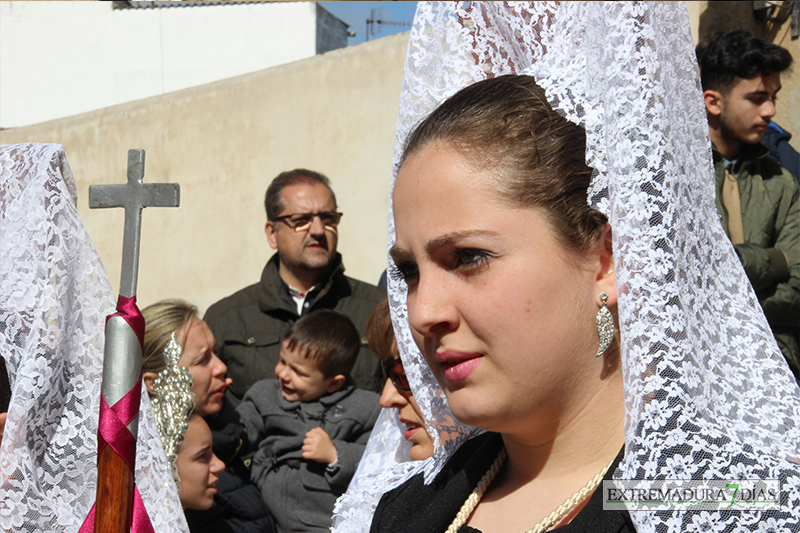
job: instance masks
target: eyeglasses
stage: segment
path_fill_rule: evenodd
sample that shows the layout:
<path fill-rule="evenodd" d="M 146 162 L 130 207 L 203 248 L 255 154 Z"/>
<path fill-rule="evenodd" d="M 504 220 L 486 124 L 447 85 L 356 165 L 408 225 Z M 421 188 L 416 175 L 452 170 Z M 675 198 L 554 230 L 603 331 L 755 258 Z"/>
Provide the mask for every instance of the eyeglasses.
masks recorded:
<path fill-rule="evenodd" d="M 402 361 L 399 357 L 393 360 L 382 359 L 382 367 L 385 378 L 391 379 L 392 383 L 398 390 L 406 392 L 412 392 L 402 364 Z"/>
<path fill-rule="evenodd" d="M 315 217 L 319 217 L 322 224 L 325 228 L 335 229 L 338 225 L 343 214 L 339 212 L 322 212 L 320 213 L 298 213 L 276 217 L 274 220 L 277 222 L 283 221 L 296 232 L 306 231 L 311 225 Z"/>

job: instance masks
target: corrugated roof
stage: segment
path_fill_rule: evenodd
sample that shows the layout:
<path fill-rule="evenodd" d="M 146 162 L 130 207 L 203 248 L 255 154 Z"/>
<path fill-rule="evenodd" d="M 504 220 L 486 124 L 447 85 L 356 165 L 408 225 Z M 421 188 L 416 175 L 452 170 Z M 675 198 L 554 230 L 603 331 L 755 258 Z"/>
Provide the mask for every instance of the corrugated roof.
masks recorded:
<path fill-rule="evenodd" d="M 185 7 L 212 6 L 239 4 L 254 4 L 277 3 L 269 0 L 213 0 L 199 1 L 175 0 L 145 1 L 127 0 L 129 1 L 119 0 L 115 0 L 112 5 L 116 9 L 151 9 L 162 8 Z"/>

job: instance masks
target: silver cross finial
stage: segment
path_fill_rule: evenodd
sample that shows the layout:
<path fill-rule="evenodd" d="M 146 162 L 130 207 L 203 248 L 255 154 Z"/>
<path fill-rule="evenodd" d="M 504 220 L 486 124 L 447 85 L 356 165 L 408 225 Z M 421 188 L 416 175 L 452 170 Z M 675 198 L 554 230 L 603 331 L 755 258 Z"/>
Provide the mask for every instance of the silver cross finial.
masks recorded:
<path fill-rule="evenodd" d="M 180 188 L 178 184 L 143 184 L 145 151 L 140 149 L 131 149 L 128 153 L 127 184 L 89 186 L 89 208 L 102 208 L 123 207 L 125 211 L 125 219 L 120 288 L 120 295 L 130 298 L 136 294 L 140 245 L 141 215 L 144 207 L 178 207 L 180 202 Z"/>

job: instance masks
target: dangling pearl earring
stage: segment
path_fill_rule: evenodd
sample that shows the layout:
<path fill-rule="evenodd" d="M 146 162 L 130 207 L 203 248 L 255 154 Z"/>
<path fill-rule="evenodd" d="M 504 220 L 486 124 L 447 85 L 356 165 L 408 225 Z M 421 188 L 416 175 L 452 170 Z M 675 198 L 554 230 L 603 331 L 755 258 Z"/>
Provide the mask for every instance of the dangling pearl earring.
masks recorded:
<path fill-rule="evenodd" d="M 613 317 L 607 307 L 608 294 L 602 291 L 599 296 L 603 305 L 599 310 L 596 316 L 596 323 L 599 339 L 599 345 L 596 357 L 600 357 L 608 348 L 613 341 L 614 329 Z"/>

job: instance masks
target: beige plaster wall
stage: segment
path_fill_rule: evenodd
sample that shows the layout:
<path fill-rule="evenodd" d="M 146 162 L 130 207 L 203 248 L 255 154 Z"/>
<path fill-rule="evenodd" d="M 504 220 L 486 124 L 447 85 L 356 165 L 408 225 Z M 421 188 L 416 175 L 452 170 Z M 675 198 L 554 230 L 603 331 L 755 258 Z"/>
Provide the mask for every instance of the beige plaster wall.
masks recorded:
<path fill-rule="evenodd" d="M 794 134 L 793 143 L 796 148 L 800 149 L 800 110 L 800 39 L 791 39 L 791 23 L 789 19 L 782 24 L 771 22 L 764 25 L 757 24 L 753 15 L 753 3 L 740 1 L 687 1 L 693 37 L 696 42 L 705 37 L 724 30 L 740 28 L 746 28 L 768 41 L 782 46 L 791 52 L 795 60 L 794 71 L 782 74 L 782 89 L 779 95 L 775 122 Z"/>
<path fill-rule="evenodd" d="M 254 73 L 51 122 L 0 131 L 0 143 L 57 142 L 64 145 L 79 191 L 79 210 L 106 267 L 113 287 L 118 289 L 124 216 L 122 210 L 88 210 L 88 185 L 124 182 L 128 148 L 146 149 L 145 182 L 178 182 L 181 186 L 181 207 L 177 209 L 152 208 L 144 210 L 138 300 L 144 306 L 166 297 L 181 297 L 196 303 L 203 313 L 209 304 L 257 280 L 271 252 L 264 236 L 263 194 L 272 177 L 285 170 L 303 166 L 329 175 L 344 215 L 340 228 L 340 247 L 349 275 L 375 284 L 385 266 L 388 193 L 396 117 L 408 34 L 405 33 Z"/>

